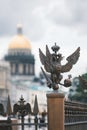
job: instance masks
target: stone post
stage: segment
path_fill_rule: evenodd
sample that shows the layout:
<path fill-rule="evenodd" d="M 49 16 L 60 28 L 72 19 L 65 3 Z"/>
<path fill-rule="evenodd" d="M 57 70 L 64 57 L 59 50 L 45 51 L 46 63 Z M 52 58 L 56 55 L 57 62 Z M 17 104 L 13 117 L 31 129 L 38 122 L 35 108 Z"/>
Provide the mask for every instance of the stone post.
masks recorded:
<path fill-rule="evenodd" d="M 47 102 L 48 116 L 48 130 L 64 130 L 64 94 L 56 93 L 49 93 L 51 94 L 47 94 Z"/>

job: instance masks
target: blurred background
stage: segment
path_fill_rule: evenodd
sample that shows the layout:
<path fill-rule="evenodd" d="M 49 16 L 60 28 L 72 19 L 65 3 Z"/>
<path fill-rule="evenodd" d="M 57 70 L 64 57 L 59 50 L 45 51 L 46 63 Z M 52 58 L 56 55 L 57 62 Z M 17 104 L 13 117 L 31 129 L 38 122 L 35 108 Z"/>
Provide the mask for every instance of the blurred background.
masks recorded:
<path fill-rule="evenodd" d="M 60 45 L 60 49 L 59 52 L 61 52 L 64 57 L 63 64 L 67 63 L 66 62 L 66 58 L 71 54 L 79 47 L 81 48 L 80 57 L 77 63 L 72 69 L 69 73 L 63 75 L 65 76 L 71 73 L 72 77 L 72 78 L 77 77 L 82 74 L 87 73 L 87 61 L 86 59 L 87 53 L 87 1 L 85 0 L 84 1 L 80 0 L 65 0 L 53 0 L 55 1 L 49 0 L 36 0 L 38 1 L 30 0 L 14 0 L 16 1 L 8 0 L 4 0 L 2 1 L 0 0 L 0 60 L 1 58 L 0 65 L 0 99 L 2 103 L 6 106 L 7 98 L 8 94 L 10 95 L 12 104 L 13 104 L 18 100 L 21 95 L 23 95 L 25 99 L 33 105 L 34 97 L 37 93 L 39 105 L 40 103 L 41 105 L 41 111 L 42 111 L 47 108 L 46 107 L 46 95 L 47 91 L 53 91 L 51 90 L 47 89 L 45 80 L 40 68 L 42 66 L 39 57 L 39 49 L 40 47 L 43 52 L 45 55 L 45 48 L 47 44 L 51 52 L 52 52 L 51 47 L 54 45 L 55 41 L 59 47 Z M 41 104 L 42 100 L 44 101 L 43 105 Z M 64 89 L 66 94 L 67 89 Z"/>

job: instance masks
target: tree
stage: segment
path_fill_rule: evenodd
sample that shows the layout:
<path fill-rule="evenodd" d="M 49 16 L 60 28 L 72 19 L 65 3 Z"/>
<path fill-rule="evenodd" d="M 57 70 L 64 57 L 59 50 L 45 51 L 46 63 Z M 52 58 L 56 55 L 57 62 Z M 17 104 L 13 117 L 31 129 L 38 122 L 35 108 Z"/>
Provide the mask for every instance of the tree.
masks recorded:
<path fill-rule="evenodd" d="M 82 102 L 86 102 L 87 104 L 87 90 L 84 90 L 80 82 L 79 81 L 79 77 L 75 77 L 74 79 L 73 77 L 72 86 L 69 91 L 68 97 L 70 100 Z M 87 80 L 87 73 L 86 73 L 82 75 L 82 78 Z"/>

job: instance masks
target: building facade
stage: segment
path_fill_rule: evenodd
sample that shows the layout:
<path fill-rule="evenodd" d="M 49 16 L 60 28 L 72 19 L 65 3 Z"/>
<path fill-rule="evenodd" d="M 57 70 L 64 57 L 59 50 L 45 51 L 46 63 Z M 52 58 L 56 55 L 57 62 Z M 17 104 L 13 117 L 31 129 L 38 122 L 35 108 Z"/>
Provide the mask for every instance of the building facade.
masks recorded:
<path fill-rule="evenodd" d="M 22 30 L 22 26 L 20 23 L 17 27 L 17 34 L 11 41 L 8 47 L 8 54 L 3 58 L 10 63 L 11 73 L 11 75 L 16 76 L 16 75 L 25 76 L 30 76 L 35 75 L 35 61 L 34 56 L 31 52 L 31 45 L 28 39 L 23 35 Z"/>
<path fill-rule="evenodd" d="M 40 86 L 41 85 L 40 82 L 36 84 L 33 80 L 35 76 L 35 59 L 33 54 L 32 53 L 32 49 L 31 45 L 29 41 L 23 34 L 22 30 L 22 26 L 20 23 L 17 27 L 17 35 L 14 37 L 12 39 L 8 47 L 8 52 L 4 57 L 4 61 L 7 62 L 8 62 L 10 70 L 9 72 L 10 74 L 10 80 L 9 80 L 11 84 L 10 90 L 9 90 L 11 102 L 12 106 L 23 96 L 25 100 L 31 104 L 33 110 L 33 108 L 35 95 L 37 95 L 39 108 L 40 108 L 40 111 L 44 110 L 46 106 L 46 91 L 42 89 L 44 89 L 45 88 L 41 86 L 41 88 L 40 90 L 38 89 Z M 7 92 L 6 86 L 4 83 L 4 90 L 6 90 Z M 8 93 L 4 96 L 8 97 Z M 5 81 L 7 82 L 8 78 L 8 76 Z M 0 87 L 0 92 L 2 92 L 1 89 Z M 3 95 L 0 96 L 3 98 Z M 2 82 L 2 79 L 1 80 Z"/>
<path fill-rule="evenodd" d="M 7 98 L 9 94 L 10 96 L 11 82 L 11 78 L 10 71 L 10 67 L 8 62 L 4 61 L 1 60 L 0 63 L 0 104 L 1 102 L 4 106 L 4 107 L 6 111 L 7 102 Z"/>

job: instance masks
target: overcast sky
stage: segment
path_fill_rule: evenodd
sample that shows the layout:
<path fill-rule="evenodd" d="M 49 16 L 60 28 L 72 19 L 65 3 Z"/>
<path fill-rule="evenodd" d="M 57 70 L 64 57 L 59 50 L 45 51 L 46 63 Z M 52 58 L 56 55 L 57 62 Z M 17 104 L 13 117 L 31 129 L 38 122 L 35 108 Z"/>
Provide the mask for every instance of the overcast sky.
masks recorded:
<path fill-rule="evenodd" d="M 1 56 L 6 52 L 8 45 L 13 36 L 16 35 L 17 29 L 16 30 L 17 23 L 22 23 L 23 25 L 23 32 L 26 37 L 30 40 L 32 47 L 32 51 L 34 55 L 35 53 L 36 65 L 36 74 L 40 71 L 40 67 L 41 65 L 39 60 L 39 56 L 38 49 L 41 48 L 45 54 L 45 47 L 46 43 L 50 48 L 56 42 L 60 47 L 60 51 L 65 58 L 71 54 L 76 50 L 79 45 L 81 49 L 80 57 L 77 63 L 72 69 L 70 73 L 74 76 L 77 75 L 87 72 L 87 57 L 86 59 L 87 53 L 87 1 L 85 0 L 0 0 L 0 48 Z M 66 59 L 65 62 L 66 64 Z"/>

